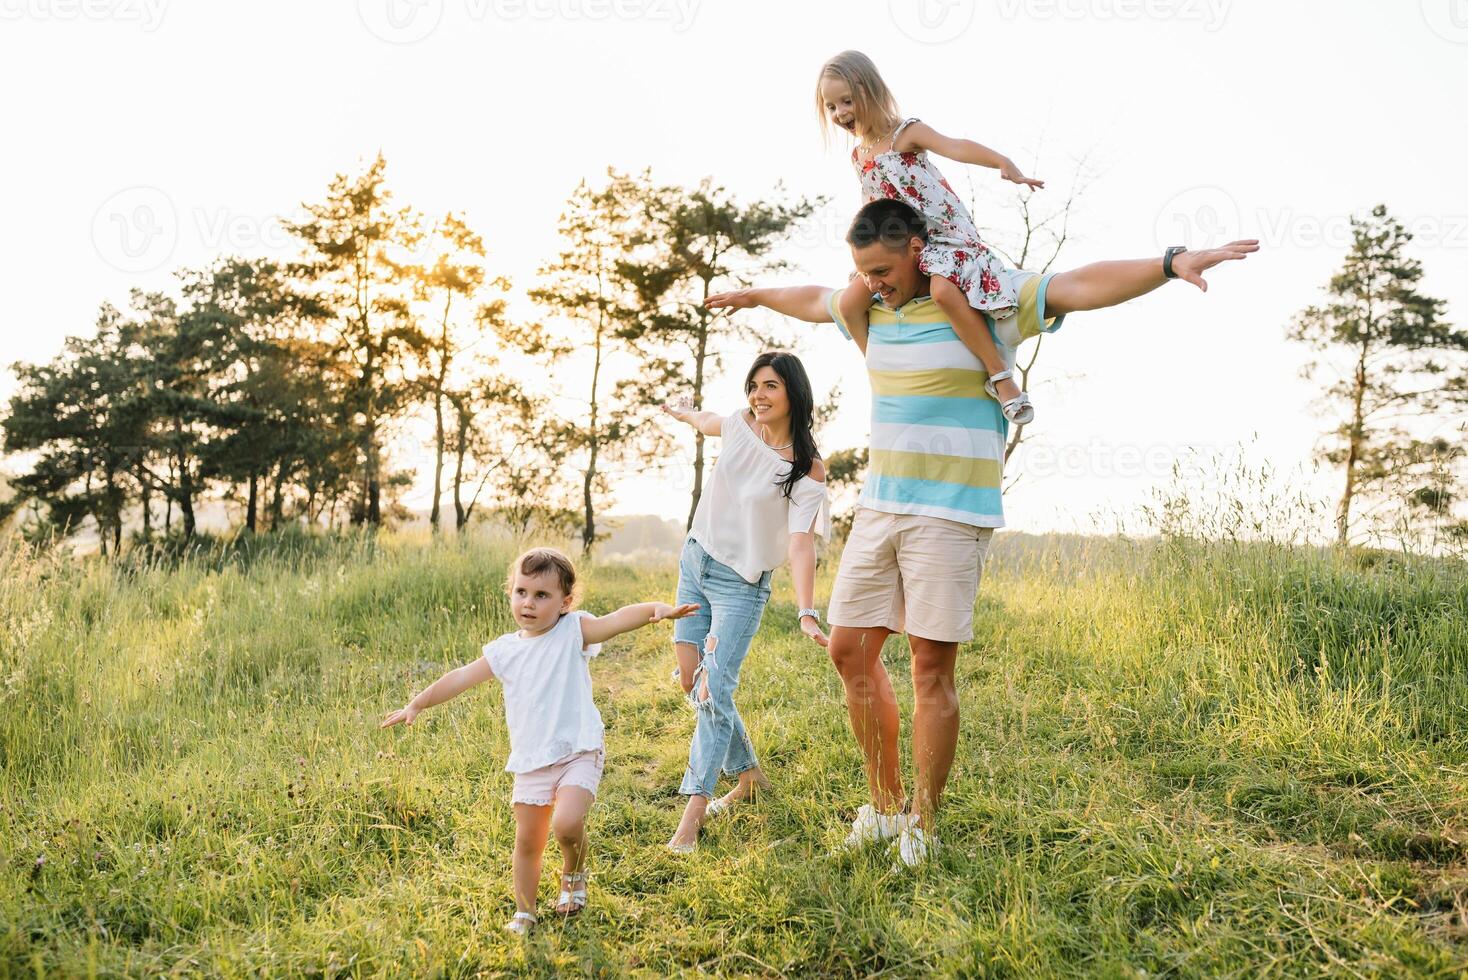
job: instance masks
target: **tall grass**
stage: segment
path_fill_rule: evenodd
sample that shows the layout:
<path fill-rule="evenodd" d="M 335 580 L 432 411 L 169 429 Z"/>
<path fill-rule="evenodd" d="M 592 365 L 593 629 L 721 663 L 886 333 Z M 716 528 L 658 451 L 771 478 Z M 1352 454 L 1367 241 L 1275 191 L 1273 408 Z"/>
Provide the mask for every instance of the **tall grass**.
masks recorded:
<path fill-rule="evenodd" d="M 959 656 L 964 735 L 938 832 L 945 845 L 924 870 L 899 870 L 885 850 L 832 854 L 866 789 L 836 678 L 822 652 L 795 634 L 793 594 L 782 579 L 743 677 L 739 701 L 776 790 L 708 831 L 695 857 L 667 855 L 692 717 L 668 676 L 669 630 L 650 628 L 614 641 L 592 667 L 608 733 L 608 771 L 594 812 L 591 907 L 574 923 L 548 923 L 526 944 L 503 936 L 512 832 L 500 694 L 491 684 L 427 714 L 410 731 L 376 731 L 379 714 L 510 626 L 497 591 L 511 550 L 499 543 L 298 537 L 104 565 L 8 546 L 0 567 L 0 974 L 447 975 L 560 972 L 745 975 L 1464 976 L 1468 957 L 1468 573 L 1454 562 L 1263 543 L 1003 536 L 997 541 L 979 602 L 976 639 Z M 591 610 L 671 594 L 675 570 L 598 565 L 585 570 Z M 893 639 L 884 654 L 908 703 L 904 643 Z"/>

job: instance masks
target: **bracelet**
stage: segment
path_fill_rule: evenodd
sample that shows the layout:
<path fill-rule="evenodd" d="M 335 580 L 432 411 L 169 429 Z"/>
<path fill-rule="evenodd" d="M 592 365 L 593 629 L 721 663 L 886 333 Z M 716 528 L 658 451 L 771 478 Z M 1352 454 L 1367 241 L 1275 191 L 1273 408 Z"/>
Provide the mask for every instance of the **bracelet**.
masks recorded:
<path fill-rule="evenodd" d="M 814 618 L 819 626 L 821 619 L 819 609 L 809 608 L 799 609 L 797 616 L 797 623 L 806 616 L 810 616 Z"/>
<path fill-rule="evenodd" d="M 1173 268 L 1173 261 L 1176 256 L 1186 251 L 1186 248 L 1182 246 L 1170 246 L 1165 250 L 1163 258 L 1163 274 L 1166 279 L 1172 279 L 1177 278 L 1177 274 Z"/>

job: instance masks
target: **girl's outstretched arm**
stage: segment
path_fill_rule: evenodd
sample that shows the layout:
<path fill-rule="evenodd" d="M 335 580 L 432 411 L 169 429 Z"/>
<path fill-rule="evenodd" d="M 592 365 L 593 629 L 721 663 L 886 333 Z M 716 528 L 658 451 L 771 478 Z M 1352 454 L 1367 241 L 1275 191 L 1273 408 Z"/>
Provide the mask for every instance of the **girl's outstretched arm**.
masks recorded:
<path fill-rule="evenodd" d="M 662 405 L 663 411 L 674 418 L 691 426 L 707 436 L 721 437 L 722 417 L 713 412 L 705 411 L 693 411 L 673 402 L 667 402 Z"/>
<path fill-rule="evenodd" d="M 649 602 L 625 606 L 607 615 L 599 617 L 582 617 L 581 624 L 584 645 L 600 643 L 620 634 L 666 619 L 678 619 L 690 615 L 699 608 L 696 604 L 673 606 L 658 602 Z"/>
<path fill-rule="evenodd" d="M 1044 181 L 1025 177 L 1012 159 L 975 141 L 944 136 L 925 123 L 919 121 L 910 124 L 903 130 L 901 142 L 904 149 L 922 149 L 955 161 L 999 170 L 1001 178 L 1036 189 L 1044 188 Z"/>
<path fill-rule="evenodd" d="M 385 728 L 400 724 L 411 725 L 421 711 L 449 700 L 471 687 L 493 678 L 493 673 L 485 659 L 481 657 L 470 663 L 446 673 L 416 696 L 404 707 L 386 714 L 378 727 Z"/>

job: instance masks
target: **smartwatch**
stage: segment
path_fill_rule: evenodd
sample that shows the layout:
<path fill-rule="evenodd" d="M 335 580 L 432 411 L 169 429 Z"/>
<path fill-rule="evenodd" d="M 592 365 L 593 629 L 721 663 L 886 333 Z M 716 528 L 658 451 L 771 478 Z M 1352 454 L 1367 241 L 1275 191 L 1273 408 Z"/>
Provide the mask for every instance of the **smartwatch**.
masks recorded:
<path fill-rule="evenodd" d="M 1165 278 L 1170 279 L 1177 278 L 1177 274 L 1173 268 L 1173 261 L 1176 256 L 1188 250 L 1183 246 L 1171 246 L 1165 249 L 1163 260 L 1163 271 Z"/>

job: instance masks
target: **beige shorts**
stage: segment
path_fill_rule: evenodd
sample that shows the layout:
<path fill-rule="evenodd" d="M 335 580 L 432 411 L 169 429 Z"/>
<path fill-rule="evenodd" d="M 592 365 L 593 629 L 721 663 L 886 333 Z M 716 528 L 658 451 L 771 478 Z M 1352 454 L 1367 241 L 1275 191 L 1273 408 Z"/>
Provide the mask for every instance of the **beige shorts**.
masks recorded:
<path fill-rule="evenodd" d="M 881 627 L 940 642 L 962 642 L 972 639 L 974 610 L 983 564 L 994 530 L 934 517 L 886 513 L 859 506 L 840 563 L 830 602 L 828 618 L 833 627 Z"/>
<path fill-rule="evenodd" d="M 512 803 L 546 806 L 552 805 L 557 791 L 564 786 L 578 786 L 596 794 L 604 768 L 604 750 L 594 749 L 575 753 L 546 766 L 527 772 L 515 774 L 512 796 Z"/>

